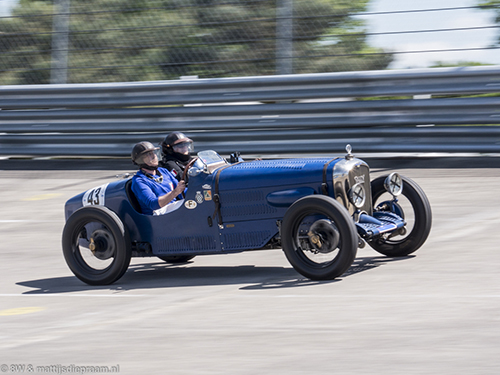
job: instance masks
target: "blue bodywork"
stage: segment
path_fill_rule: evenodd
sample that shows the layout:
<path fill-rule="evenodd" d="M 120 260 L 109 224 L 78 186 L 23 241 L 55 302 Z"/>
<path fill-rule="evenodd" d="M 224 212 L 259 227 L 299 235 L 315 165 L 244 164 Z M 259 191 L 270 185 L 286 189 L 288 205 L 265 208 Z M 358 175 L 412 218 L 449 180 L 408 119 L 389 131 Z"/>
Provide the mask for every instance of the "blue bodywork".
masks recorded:
<path fill-rule="evenodd" d="M 115 212 L 123 223 L 130 239 L 134 256 L 146 256 L 195 255 L 236 252 L 271 247 L 279 247 L 281 222 L 288 208 L 300 198 L 316 194 L 329 195 L 345 206 L 351 215 L 361 212 L 355 220 L 359 235 L 371 236 L 401 228 L 405 223 L 398 215 L 387 213 L 381 215 L 373 212 L 371 198 L 369 168 L 363 161 L 355 158 L 302 158 L 294 159 L 260 160 L 230 164 L 223 163 L 212 171 L 199 161 L 190 169 L 189 181 L 184 204 L 175 211 L 159 216 L 144 215 L 138 212 L 130 187 L 131 178 L 119 180 L 84 192 L 68 200 L 65 206 L 66 220 L 77 210 L 86 205 L 103 205 Z M 347 195 L 350 187 L 361 182 L 368 196 L 361 210 L 354 208 Z"/>

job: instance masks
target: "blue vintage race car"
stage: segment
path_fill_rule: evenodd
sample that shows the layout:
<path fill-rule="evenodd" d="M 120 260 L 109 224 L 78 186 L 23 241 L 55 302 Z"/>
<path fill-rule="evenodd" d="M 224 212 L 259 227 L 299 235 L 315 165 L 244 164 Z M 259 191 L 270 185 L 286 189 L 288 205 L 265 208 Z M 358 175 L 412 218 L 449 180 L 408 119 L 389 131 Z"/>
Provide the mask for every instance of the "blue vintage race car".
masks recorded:
<path fill-rule="evenodd" d="M 368 165 L 351 154 L 351 148 L 347 146 L 347 156 L 332 158 L 308 158 L 243 161 L 230 164 L 214 151 L 202 151 L 187 170 L 188 188 L 183 203 L 178 209 L 161 216 L 143 215 L 130 188 L 131 178 L 118 180 L 86 191 L 68 200 L 65 206 L 66 223 L 63 231 L 62 242 L 64 256 L 69 267 L 78 278 L 91 285 L 111 284 L 126 272 L 132 257 L 155 256 L 172 263 L 185 262 L 198 255 L 233 253 L 257 249 L 282 248 L 291 265 L 302 275 L 315 280 L 333 279 L 343 274 L 353 263 L 358 249 L 367 243 L 378 252 L 391 257 L 405 256 L 417 250 L 426 240 L 430 232 L 432 219 L 430 204 L 422 189 L 412 180 L 394 173 L 371 180 Z"/>

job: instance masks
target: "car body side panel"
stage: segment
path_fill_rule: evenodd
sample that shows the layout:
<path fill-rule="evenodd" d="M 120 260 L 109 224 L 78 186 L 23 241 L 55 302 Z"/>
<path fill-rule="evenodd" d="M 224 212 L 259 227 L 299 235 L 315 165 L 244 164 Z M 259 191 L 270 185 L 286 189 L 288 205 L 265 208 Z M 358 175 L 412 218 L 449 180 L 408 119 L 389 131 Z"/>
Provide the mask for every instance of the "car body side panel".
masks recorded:
<path fill-rule="evenodd" d="M 330 159 L 289 159 L 267 160 L 245 162 L 233 165 L 223 170 L 220 176 L 220 189 L 228 191 L 243 189 L 259 189 L 267 187 L 279 187 L 284 190 L 288 186 L 302 186 L 316 183 L 315 190 L 320 188 L 322 181 L 322 172 L 324 166 Z"/>
<path fill-rule="evenodd" d="M 281 219 L 289 206 L 298 199 L 311 194 L 319 194 L 318 190 L 311 187 L 297 186 L 287 186 L 285 190 L 280 186 L 275 186 L 258 189 L 243 189 L 227 191 L 220 191 L 221 211 L 223 222 L 230 222 L 249 221 L 271 219 Z"/>
<path fill-rule="evenodd" d="M 224 222 L 241 222 L 270 219 L 281 219 L 289 206 L 302 197 L 314 194 L 321 194 L 323 166 L 329 159 L 283 159 L 281 160 L 255 161 L 242 163 L 230 166 L 220 172 L 219 181 L 219 191 L 222 217 Z"/>

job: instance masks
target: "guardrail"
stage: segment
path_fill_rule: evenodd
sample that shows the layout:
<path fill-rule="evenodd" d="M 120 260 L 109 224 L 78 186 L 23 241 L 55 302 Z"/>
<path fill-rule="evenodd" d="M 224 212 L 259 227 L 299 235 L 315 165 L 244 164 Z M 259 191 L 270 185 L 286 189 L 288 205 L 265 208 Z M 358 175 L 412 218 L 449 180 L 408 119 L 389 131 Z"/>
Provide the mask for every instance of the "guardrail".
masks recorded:
<path fill-rule="evenodd" d="M 500 98 L 500 72 L 500 66 L 485 67 L 444 68 L 397 71 L 376 71 L 276 76 L 123 83 L 14 86 L 0 86 L 0 156 L 101 156 L 128 157 L 133 144 L 141 140 L 160 142 L 170 131 L 181 130 L 193 138 L 197 149 L 215 149 L 223 155 L 234 151 L 255 155 L 343 153 L 346 143 L 351 143 L 357 153 L 426 153 L 431 152 L 462 153 L 500 153 L 500 126 Z M 428 99 L 419 99 L 423 94 Z"/>

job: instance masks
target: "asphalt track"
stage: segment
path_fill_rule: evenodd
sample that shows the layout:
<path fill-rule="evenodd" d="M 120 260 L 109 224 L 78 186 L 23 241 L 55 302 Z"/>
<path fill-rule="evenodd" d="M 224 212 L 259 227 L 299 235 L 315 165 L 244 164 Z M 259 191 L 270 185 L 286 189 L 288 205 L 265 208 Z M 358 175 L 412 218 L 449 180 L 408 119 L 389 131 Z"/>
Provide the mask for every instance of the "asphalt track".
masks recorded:
<path fill-rule="evenodd" d="M 154 258 L 134 259 L 126 275 L 112 286 L 90 287 L 75 278 L 65 264 L 61 249 L 64 202 L 75 194 L 113 179 L 115 175 L 134 169 L 126 163 L 15 161 L 0 161 L 0 373 L 83 373 L 104 372 L 106 366 L 123 374 L 416 374 L 500 374 L 500 283 L 499 279 L 500 171 L 498 159 L 437 162 L 430 159 L 418 161 L 378 161 L 371 165 L 375 176 L 395 169 L 418 182 L 428 195 L 433 211 L 433 228 L 427 243 L 412 256 L 397 259 L 385 258 L 369 248 L 359 249 L 356 261 L 346 274 L 334 281 L 316 282 L 305 279 L 291 268 L 281 250 L 247 252 L 239 254 L 198 257 L 188 264 L 173 266 Z"/>

